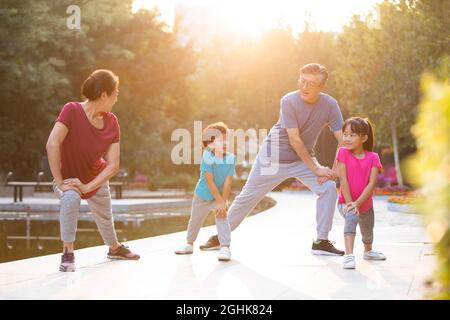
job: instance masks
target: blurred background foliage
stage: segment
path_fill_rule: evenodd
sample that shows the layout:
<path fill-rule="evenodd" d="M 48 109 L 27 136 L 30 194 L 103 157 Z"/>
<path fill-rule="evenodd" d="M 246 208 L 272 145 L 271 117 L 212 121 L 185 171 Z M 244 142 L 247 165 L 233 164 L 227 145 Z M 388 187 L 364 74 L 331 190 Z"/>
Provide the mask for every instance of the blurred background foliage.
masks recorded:
<path fill-rule="evenodd" d="M 450 299 L 450 84 L 447 72 L 447 78 L 441 78 L 428 74 L 423 77 L 422 86 L 424 96 L 420 105 L 418 118 L 413 130 L 417 145 L 417 153 L 407 161 L 408 173 L 411 179 L 419 189 L 421 211 L 425 213 L 427 229 L 435 245 L 438 266 L 434 275 L 440 284 L 438 298 Z M 441 76 L 446 74 L 440 72 Z M 443 69 L 448 69 L 445 65 Z"/>
<path fill-rule="evenodd" d="M 442 285 L 442 297 L 449 298 L 450 278 L 449 254 L 450 250 L 449 220 L 450 92 L 448 81 L 450 58 L 450 2 L 446 0 L 386 0 L 377 4 L 379 15 L 375 22 L 368 17 L 354 16 L 342 33 L 319 32 L 307 25 L 301 34 L 295 34 L 285 26 L 265 31 L 259 38 L 245 41 L 219 35 L 199 45 L 177 41 L 177 27 L 171 30 L 162 22 L 156 9 L 132 12 L 132 0 L 57 0 L 1 0 L 0 9 L 0 177 L 13 170 L 17 179 L 34 180 L 38 171 L 42 170 L 46 139 L 61 108 L 68 101 L 79 101 L 82 81 L 96 68 L 112 69 L 120 78 L 120 98 L 114 109 L 121 123 L 122 141 L 121 166 L 131 176 L 148 177 L 149 189 L 179 187 L 192 190 L 198 175 L 198 165 L 173 165 L 170 157 L 172 148 L 171 133 L 175 128 L 185 128 L 193 132 L 193 120 L 202 120 L 204 125 L 214 121 L 224 121 L 232 128 L 269 129 L 278 119 L 280 97 L 297 88 L 298 70 L 304 64 L 317 61 L 328 68 L 330 76 L 326 91 L 338 100 L 345 117 L 356 115 L 370 117 L 375 127 L 377 149 L 386 145 L 393 150 L 399 185 L 411 181 L 423 191 L 423 210 L 439 256 L 439 266 L 437 277 Z M 332 165 L 336 144 L 330 131 L 324 129 L 315 151 L 323 164 Z M 76 3 L 82 10 L 81 30 L 70 30 L 66 27 L 67 7 Z M 417 151 L 412 160 L 402 167 L 402 160 Z M 436 76 L 421 77 L 427 72 Z"/>
<path fill-rule="evenodd" d="M 380 19 L 375 27 L 367 23 L 367 18 L 355 16 L 342 33 L 318 32 L 308 25 L 301 34 L 294 34 L 287 26 L 268 30 L 257 39 L 238 40 L 228 36 L 218 36 L 195 47 L 190 43 L 181 45 L 177 38 L 177 29 L 171 30 L 159 19 L 157 10 L 142 10 L 132 13 L 132 0 L 117 0 L 75 1 L 82 13 L 81 30 L 70 30 L 66 27 L 67 9 L 74 1 L 63 1 L 2 0 L 0 8 L 0 173 L 14 171 L 17 179 L 33 179 L 42 166 L 46 139 L 61 107 L 68 101 L 80 100 L 80 85 L 93 69 L 108 68 L 120 76 L 120 98 L 113 111 L 119 116 L 122 132 L 121 166 L 133 176 L 137 173 L 150 177 L 179 173 L 196 174 L 199 168 L 194 165 L 174 166 L 170 158 L 172 131 L 176 128 L 185 128 L 193 132 L 193 120 L 202 120 L 204 125 L 214 121 L 224 121 L 232 128 L 270 129 L 278 118 L 280 97 L 297 88 L 298 70 L 304 63 L 319 62 L 330 70 L 330 79 L 325 91 L 338 99 L 345 117 L 352 115 L 369 116 L 375 125 L 378 146 L 392 146 L 396 157 L 396 165 L 400 170 L 400 160 L 416 148 L 410 129 L 415 120 L 420 95 L 419 82 L 421 74 L 427 70 L 436 70 L 450 50 L 449 2 L 444 0 L 385 1 L 379 4 Z M 321 162 L 330 166 L 334 155 L 335 141 L 329 130 L 324 130 L 315 150 Z"/>

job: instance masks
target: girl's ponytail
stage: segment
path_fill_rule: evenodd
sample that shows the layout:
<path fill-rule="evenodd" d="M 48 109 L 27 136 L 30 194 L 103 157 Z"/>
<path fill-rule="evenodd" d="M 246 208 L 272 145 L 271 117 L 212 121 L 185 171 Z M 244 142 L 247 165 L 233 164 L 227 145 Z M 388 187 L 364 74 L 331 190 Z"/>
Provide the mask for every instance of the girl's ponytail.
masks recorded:
<path fill-rule="evenodd" d="M 368 119 L 367 118 L 363 120 L 367 123 L 368 127 L 367 138 L 366 142 L 363 143 L 363 146 L 364 150 L 369 151 L 373 151 L 374 137 L 372 125 Z"/>

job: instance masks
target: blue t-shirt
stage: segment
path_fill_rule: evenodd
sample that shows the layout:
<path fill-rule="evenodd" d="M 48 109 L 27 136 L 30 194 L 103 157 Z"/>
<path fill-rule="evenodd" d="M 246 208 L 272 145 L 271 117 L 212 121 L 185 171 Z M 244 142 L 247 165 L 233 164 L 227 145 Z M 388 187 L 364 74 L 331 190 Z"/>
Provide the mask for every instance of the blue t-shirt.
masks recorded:
<path fill-rule="evenodd" d="M 227 177 L 235 175 L 235 170 L 236 158 L 234 154 L 230 153 L 226 153 L 223 158 L 219 158 L 215 156 L 212 152 L 208 150 L 204 150 L 201 163 L 200 170 L 200 177 L 195 189 L 195 195 L 201 199 L 206 201 L 210 201 L 215 200 L 207 184 L 205 177 L 205 172 L 211 172 L 214 178 L 214 182 L 220 192 L 224 191 L 223 190 L 223 186 Z"/>

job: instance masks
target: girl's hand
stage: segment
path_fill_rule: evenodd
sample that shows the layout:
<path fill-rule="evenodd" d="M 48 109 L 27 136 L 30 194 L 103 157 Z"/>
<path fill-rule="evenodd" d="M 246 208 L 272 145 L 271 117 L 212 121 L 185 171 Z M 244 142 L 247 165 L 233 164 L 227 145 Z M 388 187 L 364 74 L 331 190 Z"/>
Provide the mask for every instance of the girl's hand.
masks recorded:
<path fill-rule="evenodd" d="M 72 178 L 64 180 L 64 185 L 72 187 L 74 187 L 80 190 L 81 194 L 84 194 L 88 192 L 88 189 L 86 185 L 81 182 L 78 178 Z"/>
<path fill-rule="evenodd" d="M 345 212 L 348 213 L 350 211 L 354 210 L 356 214 L 359 214 L 359 210 L 356 202 L 347 202 L 345 208 Z"/>

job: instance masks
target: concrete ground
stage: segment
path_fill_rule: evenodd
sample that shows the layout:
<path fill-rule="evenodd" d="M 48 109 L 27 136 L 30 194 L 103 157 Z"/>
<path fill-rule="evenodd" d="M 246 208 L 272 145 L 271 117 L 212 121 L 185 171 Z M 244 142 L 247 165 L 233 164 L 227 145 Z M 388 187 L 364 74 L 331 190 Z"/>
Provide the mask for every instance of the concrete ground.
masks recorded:
<path fill-rule="evenodd" d="M 197 247 L 216 231 L 214 226 L 202 228 L 193 255 L 179 256 L 173 254 L 173 250 L 184 242 L 185 232 L 132 241 L 127 244 L 142 256 L 140 261 L 109 261 L 106 257 L 107 248 L 103 246 L 84 249 L 76 251 L 77 272 L 71 273 L 58 273 L 59 254 L 0 264 L 0 299 L 323 299 L 422 299 L 427 292 L 424 284 L 434 269 L 435 259 L 432 246 L 428 241 L 420 215 L 387 211 L 385 198 L 375 198 L 376 219 L 374 248 L 383 252 L 387 257 L 387 261 L 366 261 L 362 259 L 363 246 L 358 234 L 355 250 L 357 261 L 356 270 L 344 270 L 341 265 L 342 257 L 314 256 L 310 254 L 312 241 L 315 236 L 315 196 L 309 192 L 269 193 L 277 201 L 277 205 L 266 211 L 246 219 L 232 234 L 232 262 L 217 262 L 216 252 L 201 252 Z M 330 239 L 336 241 L 336 247 L 343 249 L 343 220 L 336 211 Z"/>

